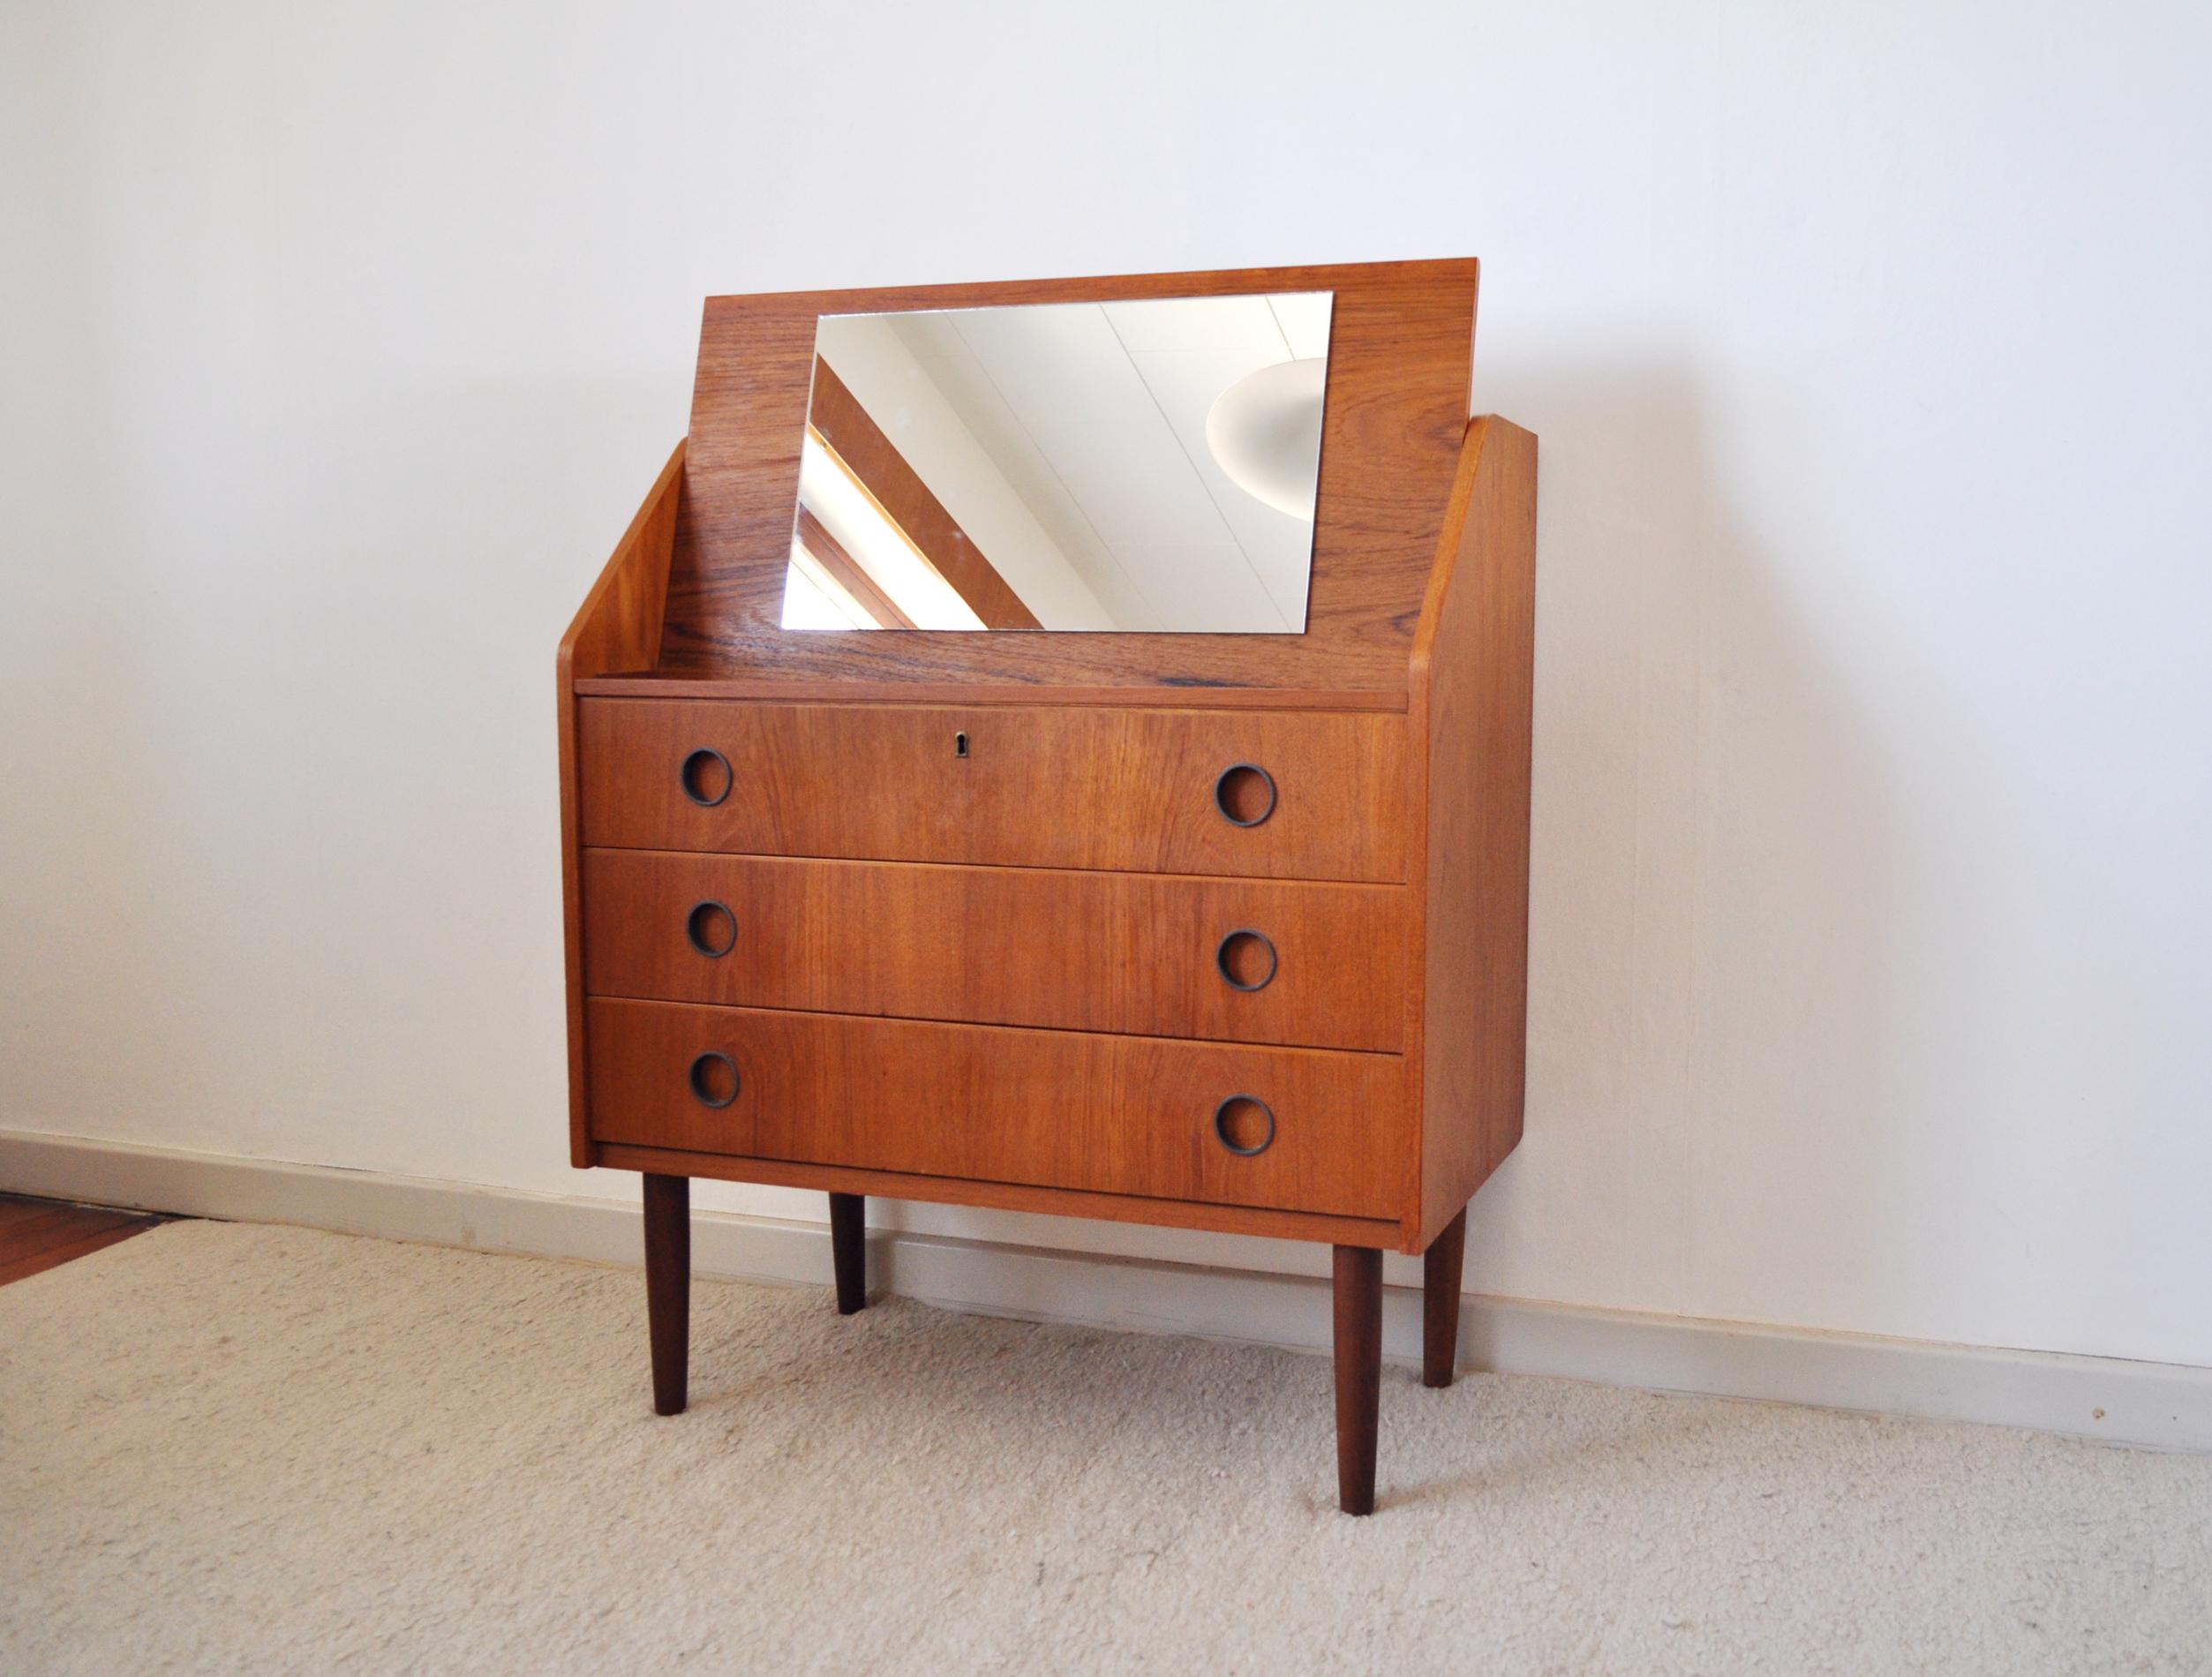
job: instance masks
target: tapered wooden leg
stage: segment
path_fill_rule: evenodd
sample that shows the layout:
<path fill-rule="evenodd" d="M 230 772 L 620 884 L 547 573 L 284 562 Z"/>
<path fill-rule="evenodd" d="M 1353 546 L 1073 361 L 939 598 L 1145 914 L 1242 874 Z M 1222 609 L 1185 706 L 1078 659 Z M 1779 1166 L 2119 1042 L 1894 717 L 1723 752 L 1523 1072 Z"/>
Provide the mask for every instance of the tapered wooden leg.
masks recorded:
<path fill-rule="evenodd" d="M 1424 1338 L 1423 1385 L 1437 1388 L 1448 1387 L 1455 1379 L 1461 1304 L 1467 1211 L 1463 1210 L 1441 1232 L 1424 1254 Z"/>
<path fill-rule="evenodd" d="M 689 1178 L 648 1174 L 643 1177 L 644 1239 L 650 1339 L 655 1413 L 665 1416 L 678 1414 L 686 1409 L 690 1266 Z"/>
<path fill-rule="evenodd" d="M 833 1267 L 839 1313 L 845 1316 L 858 1312 L 865 1306 L 864 1197 L 861 1194 L 829 1193 Z"/>
<path fill-rule="evenodd" d="M 1348 1515 L 1371 1515 L 1374 1507 L 1381 1368 L 1382 1254 L 1378 1249 L 1341 1246 L 1334 1247 L 1334 1342 L 1340 1508 Z"/>

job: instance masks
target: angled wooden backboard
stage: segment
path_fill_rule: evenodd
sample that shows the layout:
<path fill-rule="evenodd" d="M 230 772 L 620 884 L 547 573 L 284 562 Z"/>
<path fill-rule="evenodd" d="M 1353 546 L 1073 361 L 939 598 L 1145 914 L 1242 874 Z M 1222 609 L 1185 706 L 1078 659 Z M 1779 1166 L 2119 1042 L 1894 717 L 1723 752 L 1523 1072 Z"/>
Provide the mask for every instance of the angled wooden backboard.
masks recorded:
<path fill-rule="evenodd" d="M 706 305 L 658 667 L 661 675 L 1130 687 L 1258 688 L 1403 691 L 1424 591 L 1438 548 L 1468 415 L 1478 268 L 1472 259 L 716 297 Z M 1335 293 L 1307 632 L 1299 635 L 899 631 L 787 632 L 779 628 L 818 318 L 825 314 L 1309 291 Z"/>

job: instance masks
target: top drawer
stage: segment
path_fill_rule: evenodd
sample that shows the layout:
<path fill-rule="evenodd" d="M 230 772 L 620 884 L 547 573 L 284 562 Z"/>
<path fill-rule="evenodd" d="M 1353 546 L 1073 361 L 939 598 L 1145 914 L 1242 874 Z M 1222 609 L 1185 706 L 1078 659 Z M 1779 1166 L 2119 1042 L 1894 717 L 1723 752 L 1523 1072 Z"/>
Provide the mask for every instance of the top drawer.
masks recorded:
<path fill-rule="evenodd" d="M 1403 879 L 1403 717 L 1373 713 L 1256 713 L 1074 708 L 926 707 L 603 698 L 579 702 L 578 747 L 583 843 L 587 846 L 1396 883 Z"/>

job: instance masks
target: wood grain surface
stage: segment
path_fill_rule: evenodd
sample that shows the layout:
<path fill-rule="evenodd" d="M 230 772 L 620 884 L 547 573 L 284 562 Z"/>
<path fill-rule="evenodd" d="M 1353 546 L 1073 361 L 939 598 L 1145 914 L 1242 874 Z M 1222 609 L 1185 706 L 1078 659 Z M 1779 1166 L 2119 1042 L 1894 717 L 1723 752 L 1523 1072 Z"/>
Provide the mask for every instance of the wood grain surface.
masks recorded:
<path fill-rule="evenodd" d="M 670 572 L 661 667 L 705 675 L 773 674 L 783 679 L 1125 686 L 1179 685 L 1404 690 L 1416 620 L 1441 533 L 1468 409 L 1478 272 L 1471 259 L 718 297 L 706 303 L 691 417 L 683 504 Z M 819 316 L 827 314 L 1315 290 L 1335 293 L 1307 628 L 1305 635 L 929 634 L 880 631 L 786 632 L 779 627 Z"/>
<path fill-rule="evenodd" d="M 1373 1513 L 1377 1468 L 1382 1326 L 1382 1255 L 1381 1250 L 1338 1245 L 1333 1250 L 1333 1349 L 1340 1512 L 1362 1516 Z"/>
<path fill-rule="evenodd" d="M 595 846 L 1395 883 L 1404 877 L 1404 720 L 1369 714 L 846 706 L 596 699 L 581 702 L 579 751 L 583 842 Z M 1214 802 L 1216 778 L 1239 762 L 1260 765 L 1275 781 L 1277 805 L 1261 824 L 1242 828 L 1224 819 Z M 691 801 L 680 785 L 682 763 L 702 748 L 720 752 L 732 767 L 731 794 L 710 808 Z M 967 758 L 955 756 L 960 733 L 970 741 Z"/>
<path fill-rule="evenodd" d="M 687 1405 L 691 1273 L 689 1199 L 689 1180 L 687 1177 L 647 1173 L 642 1184 L 644 1255 L 648 1302 L 648 1322 L 654 1411 L 661 1417 L 681 1413 Z"/>
<path fill-rule="evenodd" d="M 1521 1138 L 1524 1116 L 1533 650 L 1536 438 L 1516 425 L 1489 417 L 1469 427 L 1459 535 L 1441 559 L 1423 614 L 1412 666 L 1414 702 L 1427 727 L 1418 731 L 1410 780 L 1416 869 L 1426 906 L 1413 1068 L 1421 1082 L 1411 1102 L 1421 1114 L 1417 1222 L 1408 1229 L 1407 1245 L 1424 1249 L 1440 1235 Z"/>
<path fill-rule="evenodd" d="M 587 991 L 593 995 L 1385 1051 L 1402 1047 L 1409 947 L 1404 888 L 1125 874 L 590 849 L 583 855 Z"/>
<path fill-rule="evenodd" d="M 943 683 L 775 680 L 772 676 L 712 677 L 673 670 L 657 670 L 578 680 L 576 691 L 585 696 L 706 699 L 913 705 L 974 705 L 997 708 L 1049 706 L 1191 708 L 1196 703 L 1209 711 L 1260 710 L 1347 711 L 1402 714 L 1409 708 L 1404 690 L 1222 688 L 1065 687 L 1045 690 L 1002 683 Z"/>
<path fill-rule="evenodd" d="M 1466 1210 L 1463 1207 L 1424 1252 L 1423 1313 L 1424 1317 L 1423 1385 L 1433 1388 L 1449 1387 L 1456 1379 L 1460 1313 L 1462 1309 Z"/>
<path fill-rule="evenodd" d="M 591 1130 L 599 1141 L 839 1164 L 930 1177 L 978 1178 L 1151 1198 L 1202 1200 L 1373 1219 L 1396 1215 L 1407 1137 L 1396 1057 L 593 998 L 590 1003 Z M 1219 1103 L 1240 1094 L 1266 1103 L 1275 1119 L 1273 1141 L 1253 1157 L 1238 1156 L 1214 1134 Z M 703 1055 L 725 1055 L 739 1072 L 735 1098 L 715 1109 L 695 1095 L 690 1071 Z"/>
<path fill-rule="evenodd" d="M 582 974 L 583 923 L 578 862 L 581 823 L 578 788 L 576 683 L 609 673 L 650 670 L 656 661 L 661 632 L 669 563 L 678 518 L 686 446 L 677 444 L 576 615 L 557 650 L 558 756 L 561 832 L 571 1163 L 582 1169 L 594 1162 L 584 1113 L 585 1048 Z"/>
<path fill-rule="evenodd" d="M 1352 1218 L 1268 1208 L 1052 1188 L 982 1178 L 936 1177 L 726 1154 L 693 1152 L 609 1142 L 601 1150 L 601 1162 L 608 1168 L 703 1177 L 720 1180 L 1076 1217 L 1084 1217 L 1272 1238 L 1360 1244 L 1388 1247 L 1401 1237 L 1398 1220 Z"/>
<path fill-rule="evenodd" d="M 0 1195 L 0 1285 L 39 1274 L 121 1241 L 170 1220 L 164 1215 L 11 1195 Z"/>

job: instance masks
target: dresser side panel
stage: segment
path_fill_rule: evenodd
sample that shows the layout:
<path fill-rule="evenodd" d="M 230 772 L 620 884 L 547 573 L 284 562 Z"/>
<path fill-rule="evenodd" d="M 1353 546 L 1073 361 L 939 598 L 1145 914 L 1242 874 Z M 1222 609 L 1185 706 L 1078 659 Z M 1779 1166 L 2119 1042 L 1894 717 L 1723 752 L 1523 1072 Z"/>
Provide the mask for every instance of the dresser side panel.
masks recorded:
<path fill-rule="evenodd" d="M 558 713 L 557 748 L 561 832 L 567 1038 L 571 1160 L 580 1169 L 597 1162 L 586 1117 L 586 1020 L 583 1002 L 584 923 L 581 861 L 583 812 L 579 775 L 577 682 L 606 675 L 651 670 L 658 658 L 673 540 L 681 507 L 686 444 L 678 442 L 562 638 L 556 654 Z"/>
<path fill-rule="evenodd" d="M 1419 1246 L 1427 1245 L 1516 1145 L 1524 1129 L 1537 446 L 1533 434 L 1493 417 L 1471 426 L 1470 446 L 1478 448 L 1464 523 L 1436 605 L 1424 670 L 1417 658 L 1415 696 L 1428 729 L 1425 757 L 1426 833 L 1420 857 L 1425 920 L 1421 970 Z"/>

